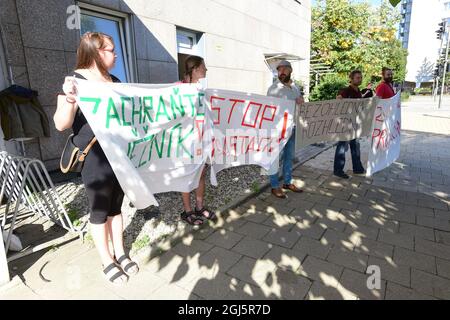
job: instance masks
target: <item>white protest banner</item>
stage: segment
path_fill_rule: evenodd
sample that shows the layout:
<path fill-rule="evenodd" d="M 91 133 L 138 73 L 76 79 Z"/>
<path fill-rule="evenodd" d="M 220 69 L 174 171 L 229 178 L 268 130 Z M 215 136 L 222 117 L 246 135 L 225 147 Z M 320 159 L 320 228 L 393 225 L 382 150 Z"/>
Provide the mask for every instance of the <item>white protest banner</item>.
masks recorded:
<path fill-rule="evenodd" d="M 378 100 L 373 121 L 371 140 L 371 147 L 369 151 L 367 170 L 367 176 L 371 176 L 375 173 L 388 167 L 400 157 L 401 133 L 401 97 L 399 92 L 396 96 L 390 99 Z"/>
<path fill-rule="evenodd" d="M 369 136 L 371 132 L 373 116 L 378 98 L 372 98 L 368 99 L 347 99 L 313 102 L 308 103 L 298 106 L 296 138 L 296 150 L 315 143 L 324 142 L 348 141 L 365 136 Z"/>
<path fill-rule="evenodd" d="M 269 171 L 292 134 L 295 105 L 294 101 L 259 95 L 224 90 L 206 89 L 207 117 L 211 117 L 213 127 L 212 142 L 212 157 L 213 161 L 211 178 L 222 169 L 243 165 L 257 165 Z"/>
<path fill-rule="evenodd" d="M 189 192 L 198 187 L 200 176 L 208 154 L 202 152 L 201 137 L 195 124 L 198 110 L 204 100 L 204 94 L 195 85 L 152 85 L 90 82 L 77 79 L 78 104 L 97 138 L 122 188 L 127 196 L 139 210 L 158 203 L 152 194 L 171 191 Z"/>

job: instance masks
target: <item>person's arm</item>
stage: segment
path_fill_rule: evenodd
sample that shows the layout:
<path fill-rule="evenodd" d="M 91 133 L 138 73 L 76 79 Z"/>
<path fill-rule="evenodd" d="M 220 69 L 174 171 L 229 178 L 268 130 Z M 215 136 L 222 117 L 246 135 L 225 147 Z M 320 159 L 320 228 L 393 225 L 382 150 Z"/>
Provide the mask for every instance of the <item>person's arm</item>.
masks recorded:
<path fill-rule="evenodd" d="M 305 101 L 302 95 L 300 95 L 296 100 L 296 104 L 299 105 L 301 105 L 305 103 Z"/>
<path fill-rule="evenodd" d="M 338 99 L 338 100 L 346 98 L 345 92 L 344 90 L 340 90 L 337 96 L 336 95 L 336 99 Z"/>
<path fill-rule="evenodd" d="M 275 88 L 274 89 L 274 85 L 272 85 L 268 88 L 267 93 L 266 95 L 269 96 L 273 96 L 274 94 L 273 92 Z"/>
<path fill-rule="evenodd" d="M 63 90 L 66 96 L 61 96 L 57 98 L 62 100 L 58 102 L 57 109 L 55 113 L 53 118 L 55 126 L 58 131 L 63 131 L 71 128 L 78 108 L 76 101 L 76 88 L 73 82 L 73 77 L 66 77 L 65 82 L 63 86 Z"/>

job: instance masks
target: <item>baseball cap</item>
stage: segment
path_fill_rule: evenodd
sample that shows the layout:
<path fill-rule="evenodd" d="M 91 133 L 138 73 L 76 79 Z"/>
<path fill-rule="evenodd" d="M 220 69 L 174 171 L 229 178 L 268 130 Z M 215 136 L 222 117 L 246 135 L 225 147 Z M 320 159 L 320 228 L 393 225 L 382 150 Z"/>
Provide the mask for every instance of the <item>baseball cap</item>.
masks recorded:
<path fill-rule="evenodd" d="M 290 62 L 286 60 L 282 60 L 282 62 L 281 60 L 277 67 L 277 71 L 280 67 L 289 67 L 292 71 L 292 66 Z"/>

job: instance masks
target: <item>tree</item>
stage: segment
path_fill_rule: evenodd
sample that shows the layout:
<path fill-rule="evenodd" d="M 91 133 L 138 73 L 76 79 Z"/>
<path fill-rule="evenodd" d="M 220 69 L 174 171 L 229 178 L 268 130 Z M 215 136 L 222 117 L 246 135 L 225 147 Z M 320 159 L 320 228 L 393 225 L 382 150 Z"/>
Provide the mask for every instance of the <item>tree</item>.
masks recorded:
<path fill-rule="evenodd" d="M 395 7 L 402 1 L 400 0 L 389 0 L 389 1 L 393 7 Z"/>
<path fill-rule="evenodd" d="M 446 73 L 445 85 L 448 86 L 450 86 L 450 72 Z"/>
<path fill-rule="evenodd" d="M 401 43 L 396 37 L 396 26 L 400 18 L 399 14 L 386 0 L 378 7 L 374 9 L 367 3 L 354 3 L 347 0 L 319 0 L 312 11 L 312 53 L 321 58 L 342 77 L 346 77 L 351 70 L 360 69 L 364 75 L 364 84 L 370 81 L 379 81 L 381 77 L 381 69 L 386 66 L 393 69 L 395 82 L 403 82 L 406 74 L 406 61 L 407 51 L 403 49 Z"/>
<path fill-rule="evenodd" d="M 433 63 L 426 58 L 425 58 L 422 63 L 416 75 L 416 83 L 419 84 L 429 81 L 434 78 L 433 77 L 434 67 L 434 63 Z"/>

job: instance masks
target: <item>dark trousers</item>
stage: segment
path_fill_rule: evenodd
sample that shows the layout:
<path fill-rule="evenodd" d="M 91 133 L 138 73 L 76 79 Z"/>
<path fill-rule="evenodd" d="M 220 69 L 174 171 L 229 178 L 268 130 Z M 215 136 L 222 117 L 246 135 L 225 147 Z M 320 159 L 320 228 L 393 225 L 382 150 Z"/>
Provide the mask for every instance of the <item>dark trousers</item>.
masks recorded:
<path fill-rule="evenodd" d="M 349 141 L 343 141 L 339 142 L 336 148 L 335 158 L 334 163 L 334 173 L 343 173 L 345 165 L 346 156 L 345 155 L 350 145 L 352 159 L 353 169 L 354 172 L 361 172 L 365 170 L 361 162 L 360 157 L 360 146 L 359 141 L 356 139 Z"/>

